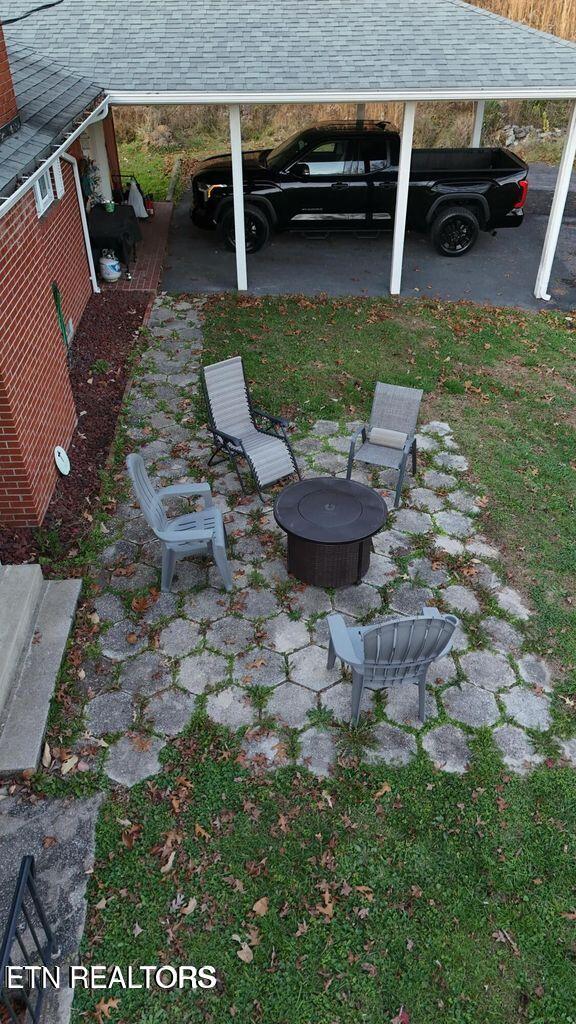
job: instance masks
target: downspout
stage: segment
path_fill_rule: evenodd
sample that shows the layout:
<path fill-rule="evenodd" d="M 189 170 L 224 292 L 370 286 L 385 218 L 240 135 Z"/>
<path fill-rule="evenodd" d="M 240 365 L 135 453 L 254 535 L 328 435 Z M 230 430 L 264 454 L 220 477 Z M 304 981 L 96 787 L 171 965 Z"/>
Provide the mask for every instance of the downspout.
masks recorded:
<path fill-rule="evenodd" d="M 75 158 L 68 153 L 62 153 L 61 158 L 72 165 L 73 172 L 84 238 L 86 252 L 93 292 L 97 295 L 101 290 L 98 284 L 91 246 L 87 220 L 77 161 Z"/>

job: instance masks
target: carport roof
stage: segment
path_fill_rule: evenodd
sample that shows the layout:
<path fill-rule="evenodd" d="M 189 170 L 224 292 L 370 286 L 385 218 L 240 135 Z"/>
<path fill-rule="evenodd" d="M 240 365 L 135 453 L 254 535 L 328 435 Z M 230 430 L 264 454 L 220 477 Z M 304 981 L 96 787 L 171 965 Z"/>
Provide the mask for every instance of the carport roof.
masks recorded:
<path fill-rule="evenodd" d="M 114 99 L 126 102 L 139 95 L 168 94 L 167 101 L 248 101 L 331 100 L 576 96 L 576 45 L 456 0 L 145 0 L 66 0 L 4 29 L 9 40 L 30 46 L 105 87 Z M 8 19 L 33 7 L 33 0 L 0 0 L 0 10 Z"/>

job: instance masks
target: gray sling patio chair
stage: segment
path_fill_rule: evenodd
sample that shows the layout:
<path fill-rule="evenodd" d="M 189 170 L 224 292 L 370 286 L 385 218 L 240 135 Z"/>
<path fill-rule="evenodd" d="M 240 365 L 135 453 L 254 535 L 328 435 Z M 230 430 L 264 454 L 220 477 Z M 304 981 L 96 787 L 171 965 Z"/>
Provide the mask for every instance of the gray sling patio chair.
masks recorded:
<path fill-rule="evenodd" d="M 426 676 L 432 662 L 448 653 L 452 646 L 453 634 L 459 620 L 453 615 L 443 615 L 434 607 L 423 607 L 420 617 L 402 618 L 375 625 L 348 627 L 342 615 L 330 615 L 328 620 L 330 636 L 327 667 L 332 669 L 337 657 L 352 669 L 352 706 L 351 723 L 357 725 L 364 686 L 374 689 L 411 683 L 419 686 L 419 718 L 424 723 L 425 716 Z"/>
<path fill-rule="evenodd" d="M 238 466 L 238 458 L 244 458 L 248 464 L 255 480 L 259 496 L 263 502 L 262 488 L 294 473 L 302 477 L 286 433 L 287 421 L 253 407 L 246 382 L 241 357 L 234 357 L 203 367 L 202 380 L 209 418 L 209 427 L 215 442 L 215 450 L 209 460 L 209 465 L 220 451 L 233 463 L 243 491 L 244 485 Z M 263 421 L 266 427 L 258 424 Z"/>
<path fill-rule="evenodd" d="M 232 590 L 232 576 L 226 553 L 226 537 L 221 511 L 213 505 L 210 485 L 206 483 L 189 483 L 173 485 L 155 490 L 147 473 L 142 456 L 131 453 L 127 458 L 127 468 L 135 494 L 148 524 L 162 543 L 162 571 L 161 588 L 164 593 L 170 591 L 176 561 L 191 555 L 211 555 L 218 568 L 227 591 Z M 166 498 L 171 496 L 194 497 L 203 497 L 204 508 L 200 511 L 191 512 L 171 519 L 167 518 L 162 502 Z"/>
<path fill-rule="evenodd" d="M 415 434 L 418 415 L 423 392 L 420 390 L 377 382 L 369 423 L 362 426 L 351 442 L 347 470 L 347 478 L 351 477 L 353 464 L 356 460 L 379 467 L 395 469 L 398 474 L 395 496 L 394 507 L 399 508 L 403 483 L 408 457 L 412 455 L 412 473 L 416 473 L 416 459 L 417 455 Z M 360 447 L 356 447 L 361 440 Z"/>

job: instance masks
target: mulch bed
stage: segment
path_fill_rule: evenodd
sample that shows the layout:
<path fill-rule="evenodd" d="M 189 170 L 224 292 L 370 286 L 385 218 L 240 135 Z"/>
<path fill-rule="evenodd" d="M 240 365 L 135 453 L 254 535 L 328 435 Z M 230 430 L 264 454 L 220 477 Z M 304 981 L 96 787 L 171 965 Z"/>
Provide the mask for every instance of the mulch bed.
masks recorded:
<path fill-rule="evenodd" d="M 81 319 L 72 347 L 70 373 L 72 390 L 78 415 L 78 424 L 68 450 L 72 469 L 69 477 L 59 479 L 41 528 L 24 528 L 2 531 L 0 537 L 0 561 L 4 564 L 16 564 L 38 560 L 42 555 L 44 574 L 49 577 L 52 566 L 46 543 L 47 533 L 57 534 L 59 551 L 54 557 L 58 561 L 74 548 L 80 536 L 90 529 L 90 516 L 98 505 L 101 483 L 99 473 L 106 465 L 129 373 L 128 360 L 151 299 L 150 292 L 110 291 L 92 296 Z"/>

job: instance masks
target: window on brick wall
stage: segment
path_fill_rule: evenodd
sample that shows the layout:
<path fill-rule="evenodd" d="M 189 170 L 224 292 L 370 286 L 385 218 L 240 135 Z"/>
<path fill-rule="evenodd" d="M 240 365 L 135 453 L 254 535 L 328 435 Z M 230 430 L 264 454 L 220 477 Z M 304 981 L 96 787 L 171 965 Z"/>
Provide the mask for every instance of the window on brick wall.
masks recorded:
<path fill-rule="evenodd" d="M 34 184 L 34 190 L 36 205 L 38 216 L 42 216 L 50 206 L 55 198 L 54 191 L 50 171 L 46 170 Z"/>

